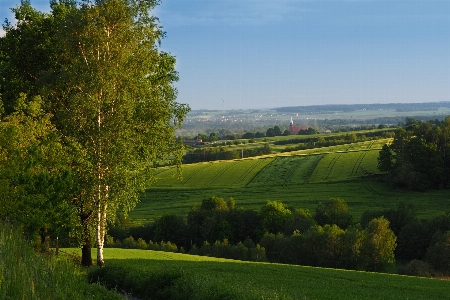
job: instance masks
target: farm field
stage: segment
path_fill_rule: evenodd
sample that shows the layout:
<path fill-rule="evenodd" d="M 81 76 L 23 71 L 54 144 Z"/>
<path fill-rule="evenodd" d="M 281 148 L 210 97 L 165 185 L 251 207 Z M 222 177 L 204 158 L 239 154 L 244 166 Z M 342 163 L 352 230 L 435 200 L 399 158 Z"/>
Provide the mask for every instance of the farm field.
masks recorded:
<path fill-rule="evenodd" d="M 251 182 L 255 183 L 254 178 L 258 176 L 261 171 L 271 176 L 270 182 L 264 182 L 264 184 L 277 185 L 280 180 L 279 175 L 279 169 L 281 164 L 285 165 L 284 169 L 292 173 L 295 169 L 300 168 L 296 172 L 304 173 L 303 177 L 311 173 L 311 168 L 317 164 L 318 158 L 310 155 L 319 155 L 321 159 L 325 155 L 327 162 L 329 154 L 338 153 L 342 157 L 339 164 L 334 167 L 338 173 L 340 167 L 344 164 L 353 169 L 351 173 L 335 178 L 340 181 L 361 176 L 360 164 L 364 161 L 363 166 L 367 168 L 373 173 L 378 173 L 376 166 L 376 158 L 381 147 L 390 140 L 384 139 L 382 140 L 365 142 L 288 152 L 234 160 L 206 162 L 183 165 L 183 173 L 182 178 L 178 178 L 176 169 L 172 167 L 168 167 L 156 169 L 154 174 L 155 178 L 155 182 L 151 188 L 157 188 L 166 187 L 175 188 L 190 187 L 194 188 L 229 187 L 229 188 L 245 186 Z M 319 171 L 318 176 L 330 177 L 327 175 L 330 170 L 325 170 L 321 167 L 313 172 Z M 372 152 L 365 161 L 364 158 L 368 152 Z M 363 151 L 365 152 L 355 154 L 354 151 Z M 332 177 L 325 181 L 334 181 Z M 301 178 L 304 180 L 309 178 Z"/>
<path fill-rule="evenodd" d="M 369 174 L 377 174 L 377 159 L 379 150 L 389 139 L 344 145 L 282 153 L 240 160 L 201 163 L 183 166 L 183 180 L 177 179 L 175 170 L 170 168 L 160 168 L 155 173 L 155 177 L 158 181 L 143 194 L 140 202 L 130 214 L 130 219 L 137 224 L 148 223 L 165 214 L 171 213 L 184 215 L 195 205 L 199 205 L 206 197 L 217 196 L 226 199 L 234 197 L 238 207 L 255 209 L 259 210 L 268 200 L 281 201 L 296 208 L 305 208 L 313 212 L 320 201 L 326 201 L 334 197 L 344 199 L 348 204 L 350 212 L 357 220 L 365 210 L 376 210 L 393 208 L 398 202 L 413 203 L 420 218 L 432 217 L 448 210 L 449 193 L 445 189 L 426 192 L 416 192 L 393 189 L 371 176 L 360 177 Z"/>
<path fill-rule="evenodd" d="M 225 198 L 234 197 L 237 207 L 259 210 L 268 200 L 273 200 L 281 201 L 296 208 L 304 208 L 314 212 L 319 202 L 328 200 L 335 197 L 343 199 L 347 202 L 351 214 L 358 219 L 365 210 L 379 210 L 393 208 L 398 202 L 413 203 L 419 218 L 428 218 L 439 215 L 449 210 L 449 194 L 447 190 L 440 190 L 424 192 L 417 192 L 391 189 L 384 184 L 371 179 L 357 179 L 350 181 L 306 184 L 293 184 L 285 186 L 252 186 L 237 188 L 204 188 L 148 189 L 134 210 L 129 213 L 130 220 L 138 224 L 148 223 L 165 214 L 174 214 L 185 215 L 195 205 L 199 206 L 202 200 L 211 196 L 215 196 Z"/>
<path fill-rule="evenodd" d="M 394 129 L 378 129 L 376 130 L 371 130 L 355 131 L 344 133 L 343 132 L 317 135 L 300 135 L 278 136 L 272 137 L 254 138 L 254 143 L 247 143 L 248 139 L 243 139 L 237 140 L 238 144 L 226 145 L 221 145 L 225 141 L 218 141 L 219 145 L 225 150 L 243 150 L 261 147 L 268 143 L 274 153 L 281 153 L 285 148 L 297 145 L 306 139 L 313 138 L 317 138 L 318 136 L 325 137 L 329 137 L 338 136 L 342 138 L 342 136 L 361 133 L 366 134 L 372 132 L 384 132 L 382 131 L 392 132 Z M 376 140 L 328 147 L 322 147 L 325 148 L 335 148 L 337 147 L 343 150 L 353 146 L 363 149 L 365 147 L 373 147 L 371 148 L 381 147 L 391 139 L 380 139 Z M 279 145 L 275 142 L 283 142 L 285 141 L 292 141 L 292 143 Z M 309 150 L 316 151 L 323 148 L 318 148 Z M 308 150 L 300 150 L 308 154 Z"/>
<path fill-rule="evenodd" d="M 181 273 L 183 277 L 188 278 L 194 289 L 211 289 L 215 285 L 220 285 L 222 290 L 237 291 L 271 299 L 285 298 L 290 299 L 446 299 L 450 290 L 450 281 L 388 274 L 329 269 L 299 266 L 276 264 L 246 262 L 189 255 L 146 250 L 118 249 L 108 248 L 104 250 L 106 261 L 106 266 L 127 270 L 136 278 L 145 278 L 147 273 L 162 271 L 168 273 L 172 271 Z M 78 249 L 63 249 L 63 251 L 81 251 Z"/>
<path fill-rule="evenodd" d="M 274 159 L 272 158 L 267 158 L 265 159 L 252 159 L 238 160 L 222 161 L 206 162 L 183 166 L 183 177 L 181 180 L 177 178 L 176 169 L 172 168 L 168 168 L 161 170 L 157 170 L 155 173 L 155 178 L 157 181 L 154 186 L 159 187 L 221 187 L 225 186 L 229 187 L 242 186 L 250 180 L 262 169 Z"/>

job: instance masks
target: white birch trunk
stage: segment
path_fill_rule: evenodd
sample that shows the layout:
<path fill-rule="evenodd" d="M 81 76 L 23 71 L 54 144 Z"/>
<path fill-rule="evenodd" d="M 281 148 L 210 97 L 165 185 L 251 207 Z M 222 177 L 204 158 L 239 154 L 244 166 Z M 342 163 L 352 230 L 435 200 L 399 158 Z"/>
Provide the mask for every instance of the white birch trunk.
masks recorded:
<path fill-rule="evenodd" d="M 104 241 L 106 230 L 106 224 L 107 208 L 107 204 L 106 202 L 103 206 L 100 202 L 98 206 L 97 219 L 97 237 L 96 235 L 97 243 L 97 266 L 101 266 L 100 267 L 104 265 L 103 251 L 104 245 Z"/>
<path fill-rule="evenodd" d="M 103 214 L 101 208 L 101 203 L 98 204 L 97 221 L 97 233 L 96 237 L 97 243 L 97 266 L 101 267 L 104 265 L 103 252 L 103 246 L 102 229 L 102 216 Z"/>

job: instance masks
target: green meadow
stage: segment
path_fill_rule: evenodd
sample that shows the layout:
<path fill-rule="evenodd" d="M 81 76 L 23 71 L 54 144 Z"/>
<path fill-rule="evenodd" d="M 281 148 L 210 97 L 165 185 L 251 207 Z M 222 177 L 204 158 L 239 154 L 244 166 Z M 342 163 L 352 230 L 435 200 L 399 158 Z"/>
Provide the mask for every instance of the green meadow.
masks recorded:
<path fill-rule="evenodd" d="M 245 262 L 232 260 L 147 250 L 105 248 L 106 267 L 97 273 L 107 284 L 116 285 L 118 289 L 132 286 L 135 292 L 144 299 L 151 299 L 150 290 L 151 282 L 146 283 L 146 277 L 154 282 L 160 280 L 164 275 L 166 295 L 172 295 L 171 299 L 177 299 L 182 297 L 175 297 L 175 287 L 178 293 L 184 292 L 185 299 L 446 299 L 450 290 L 450 281 L 388 274 L 329 269 L 277 264 Z M 79 249 L 64 249 L 64 251 L 74 251 Z M 173 286 L 174 290 L 169 289 Z"/>
<path fill-rule="evenodd" d="M 420 218 L 426 218 L 438 215 L 448 210 L 449 193 L 445 189 L 425 192 L 415 192 L 391 188 L 379 179 L 377 167 L 377 158 L 381 147 L 390 140 L 389 139 L 281 153 L 229 161 L 220 161 L 183 165 L 182 178 L 178 178 L 175 168 L 160 168 L 154 171 L 155 183 L 142 195 L 141 200 L 130 214 L 130 219 L 137 224 L 148 223 L 165 214 L 172 213 L 185 215 L 194 205 L 200 204 L 203 199 L 212 196 L 226 198 L 233 197 L 239 207 L 258 209 L 269 200 L 281 201 L 296 208 L 303 208 L 314 211 L 318 203 L 336 197 L 343 199 L 347 202 L 350 212 L 357 220 L 365 210 L 377 210 L 394 207 L 398 202 L 413 203 Z"/>

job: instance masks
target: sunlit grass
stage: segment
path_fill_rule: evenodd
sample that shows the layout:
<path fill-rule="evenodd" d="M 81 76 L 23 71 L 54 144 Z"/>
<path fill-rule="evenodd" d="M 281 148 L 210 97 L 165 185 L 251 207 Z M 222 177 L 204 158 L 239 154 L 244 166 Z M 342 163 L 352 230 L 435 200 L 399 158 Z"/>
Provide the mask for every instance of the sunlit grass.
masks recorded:
<path fill-rule="evenodd" d="M 106 266 L 112 269 L 100 272 L 109 280 L 134 282 L 136 290 L 145 291 L 140 285 L 145 284 L 145 278 L 153 278 L 161 280 L 161 276 L 173 276 L 168 293 L 175 293 L 176 288 L 180 289 L 184 299 L 224 299 L 219 295 L 228 295 L 228 299 L 406 299 L 446 299 L 450 290 L 450 281 L 376 273 L 308 267 L 289 265 L 246 262 L 174 253 L 169 253 L 147 250 L 134 250 L 110 248 L 105 249 Z M 209 289 L 211 293 L 204 292 Z M 112 279 L 115 275 L 119 278 Z"/>

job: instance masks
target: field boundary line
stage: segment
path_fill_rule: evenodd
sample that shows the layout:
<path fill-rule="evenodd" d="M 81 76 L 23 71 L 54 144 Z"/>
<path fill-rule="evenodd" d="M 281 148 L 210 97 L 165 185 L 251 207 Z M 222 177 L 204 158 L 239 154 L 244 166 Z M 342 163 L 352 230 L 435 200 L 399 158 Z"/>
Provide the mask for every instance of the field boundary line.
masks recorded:
<path fill-rule="evenodd" d="M 250 168 L 247 168 L 247 170 L 241 174 L 233 184 L 235 184 L 242 180 L 245 179 L 246 176 L 251 173 L 251 171 L 255 169 L 258 165 L 262 163 L 262 160 L 258 160 L 257 162 L 253 164 Z M 247 184 L 252 180 L 250 180 L 243 186 L 247 186 Z M 263 170 L 265 168 L 264 166 Z M 259 173 L 258 171 L 257 175 Z M 256 174 L 255 175 L 256 177 Z"/>
<path fill-rule="evenodd" d="M 215 181 L 223 174 L 229 169 L 237 163 L 239 163 L 235 161 L 230 161 L 232 162 L 229 162 L 228 166 L 227 166 L 220 171 L 216 173 L 214 177 L 211 180 L 208 186 L 212 186 Z"/>

